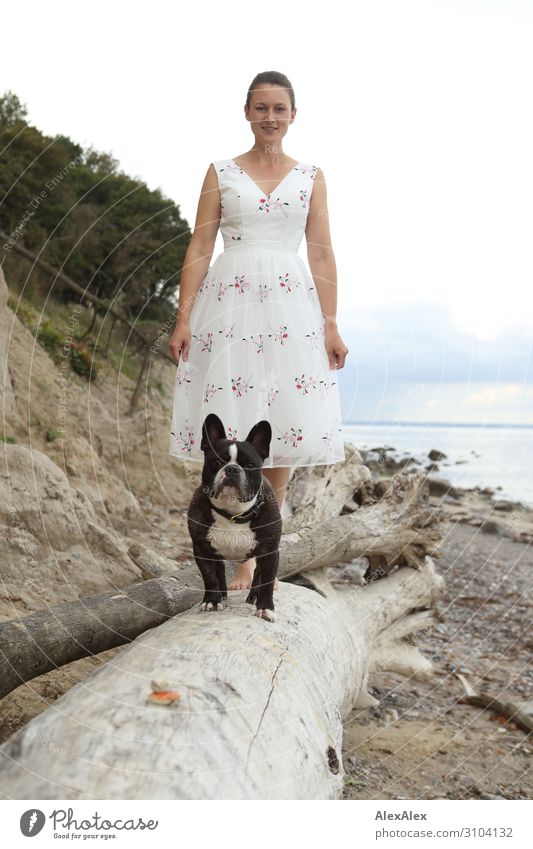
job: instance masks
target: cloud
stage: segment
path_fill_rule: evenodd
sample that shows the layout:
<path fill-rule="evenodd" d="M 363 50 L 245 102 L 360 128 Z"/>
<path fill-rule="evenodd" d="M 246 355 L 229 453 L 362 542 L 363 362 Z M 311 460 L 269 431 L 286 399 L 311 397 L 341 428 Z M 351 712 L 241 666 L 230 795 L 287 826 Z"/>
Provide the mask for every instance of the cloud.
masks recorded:
<path fill-rule="evenodd" d="M 376 383 L 415 382 L 443 384 L 458 383 L 533 384 L 533 329 L 524 323 L 504 328 L 494 340 L 481 339 L 458 328 L 452 307 L 447 304 L 418 300 L 417 302 L 377 305 L 363 308 L 359 315 L 341 316 L 338 321 L 340 332 L 349 350 L 342 379 L 345 385 L 355 382 L 364 385 Z"/>
<path fill-rule="evenodd" d="M 533 423 L 532 328 L 525 324 L 504 328 L 494 340 L 480 339 L 458 328 L 451 305 L 419 300 L 415 303 L 391 303 L 366 307 L 358 314 L 340 318 L 339 330 L 349 350 L 345 367 L 338 374 L 344 419 L 368 420 L 392 420 L 469 422 L 473 421 Z"/>

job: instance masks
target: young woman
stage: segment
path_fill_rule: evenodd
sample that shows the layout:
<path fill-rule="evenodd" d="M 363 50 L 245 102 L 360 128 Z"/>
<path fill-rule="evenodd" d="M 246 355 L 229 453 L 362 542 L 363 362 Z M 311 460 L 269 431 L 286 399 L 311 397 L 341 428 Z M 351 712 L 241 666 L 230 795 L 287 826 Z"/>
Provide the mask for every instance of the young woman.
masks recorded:
<path fill-rule="evenodd" d="M 261 418 L 269 421 L 272 428 L 271 452 L 262 469 L 274 488 L 281 508 L 292 466 L 330 464 L 345 460 L 336 370 L 343 367 L 348 350 L 338 332 L 336 320 L 337 294 L 336 269 L 328 222 L 326 184 L 320 167 L 293 159 L 285 153 L 281 144 L 296 114 L 294 92 L 288 78 L 276 71 L 257 74 L 246 95 L 245 118 L 250 122 L 255 141 L 250 150 L 231 159 L 218 160 L 210 164 L 203 183 L 196 221 L 181 275 L 177 324 L 168 348 L 178 364 L 170 439 L 170 455 L 203 463 L 200 441 L 203 421 L 210 411 L 222 418 L 227 437 L 242 441 Z M 254 557 L 238 565 L 237 574 L 227 589 L 250 588 L 256 561 Z M 224 240 L 224 251 L 209 266 L 219 226 Z M 305 232 L 310 273 L 297 251 Z"/>

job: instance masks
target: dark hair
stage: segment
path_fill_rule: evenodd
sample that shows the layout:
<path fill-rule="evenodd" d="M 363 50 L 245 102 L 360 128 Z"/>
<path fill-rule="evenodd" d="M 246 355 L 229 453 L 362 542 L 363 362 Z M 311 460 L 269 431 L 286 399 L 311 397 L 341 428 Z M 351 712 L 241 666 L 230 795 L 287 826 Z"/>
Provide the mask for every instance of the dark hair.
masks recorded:
<path fill-rule="evenodd" d="M 265 83 L 269 83 L 273 85 L 278 85 L 287 89 L 289 93 L 292 111 L 296 108 L 294 91 L 290 82 L 284 74 L 276 71 L 267 71 L 259 73 L 255 76 L 247 92 L 246 105 L 247 109 L 250 105 L 251 97 L 252 93 L 258 85 Z"/>

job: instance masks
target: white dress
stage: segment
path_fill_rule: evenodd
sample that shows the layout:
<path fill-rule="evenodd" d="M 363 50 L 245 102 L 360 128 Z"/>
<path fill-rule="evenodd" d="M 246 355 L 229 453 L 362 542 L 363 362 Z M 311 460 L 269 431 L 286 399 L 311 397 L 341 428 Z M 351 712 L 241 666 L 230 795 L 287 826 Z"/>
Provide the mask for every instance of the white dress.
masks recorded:
<path fill-rule="evenodd" d="M 181 459 L 203 462 L 204 455 L 200 448 L 203 421 L 211 411 L 221 418 L 227 438 L 243 441 L 257 421 L 268 419 L 272 429 L 270 452 L 262 467 L 333 464 L 345 460 L 337 369 L 330 369 L 324 342 L 324 322 L 314 281 L 298 250 L 304 233 L 317 166 L 299 162 L 268 196 L 232 159 L 214 161 L 221 198 L 221 231 L 225 248 L 207 270 L 190 312 L 191 341 L 187 363 L 181 356 L 177 368 L 170 439 L 170 454 Z"/>

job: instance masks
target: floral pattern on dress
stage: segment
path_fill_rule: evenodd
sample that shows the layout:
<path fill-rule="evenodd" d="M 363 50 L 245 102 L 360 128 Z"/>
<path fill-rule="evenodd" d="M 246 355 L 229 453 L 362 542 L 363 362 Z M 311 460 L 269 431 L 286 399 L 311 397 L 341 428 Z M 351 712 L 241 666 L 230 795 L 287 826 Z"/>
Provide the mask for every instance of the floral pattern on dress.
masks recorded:
<path fill-rule="evenodd" d="M 245 380 L 240 376 L 237 378 L 231 378 L 231 387 L 236 397 L 243 397 L 253 389 L 253 385 L 249 380 Z"/>
<path fill-rule="evenodd" d="M 288 330 L 288 325 L 282 325 L 277 329 L 271 328 L 272 332 L 267 335 L 271 338 L 276 342 L 277 342 L 281 345 L 285 344 L 289 337 Z"/>
<path fill-rule="evenodd" d="M 190 454 L 195 443 L 194 434 L 194 427 L 191 425 L 186 425 L 183 429 L 177 433 L 171 432 L 171 436 L 175 439 L 175 446 L 178 451 Z"/>
<path fill-rule="evenodd" d="M 278 277 L 280 289 L 285 292 L 291 294 L 300 287 L 300 280 L 293 275 L 287 272 L 285 274 Z"/>
<path fill-rule="evenodd" d="M 195 340 L 201 351 L 211 351 L 213 343 L 213 333 L 208 331 L 205 335 L 195 334 L 191 334 L 191 338 Z"/>
<path fill-rule="evenodd" d="M 234 283 L 233 285 L 236 291 L 240 294 L 250 291 L 251 286 L 250 282 L 246 278 L 246 274 L 235 276 Z"/>
<path fill-rule="evenodd" d="M 318 351 L 323 344 L 322 334 L 319 329 L 318 331 L 313 330 L 309 333 L 307 333 L 305 337 L 313 348 Z"/>
<path fill-rule="evenodd" d="M 235 322 L 226 325 L 222 321 L 222 327 L 218 329 L 218 333 L 223 335 L 225 339 L 230 339 L 234 337 Z"/>
<path fill-rule="evenodd" d="M 219 385 L 218 387 L 213 384 L 209 384 L 205 387 L 204 396 L 204 403 L 206 404 L 215 396 L 217 392 L 223 391 L 224 387 Z"/>
<path fill-rule="evenodd" d="M 264 344 L 263 335 L 259 334 L 257 337 L 251 336 L 247 338 L 243 336 L 243 341 L 250 343 L 250 347 L 257 353 L 263 353 L 264 348 Z"/>
<path fill-rule="evenodd" d="M 268 298 L 272 292 L 272 287 L 267 283 L 259 283 L 257 290 L 257 298 L 260 303 L 264 302 Z"/>
<path fill-rule="evenodd" d="M 191 382 L 191 379 L 187 376 L 187 372 L 184 370 L 183 361 L 180 357 L 180 359 L 176 374 L 176 384 L 180 386 L 184 385 Z"/>
<path fill-rule="evenodd" d="M 288 217 L 288 210 L 284 208 L 287 207 L 291 204 L 285 201 L 281 201 L 279 197 L 275 200 L 272 200 L 269 195 L 266 199 L 263 197 L 259 199 L 259 211 L 264 211 L 268 213 L 272 210 L 281 210 Z"/>
<path fill-rule="evenodd" d="M 284 441 L 285 444 L 288 444 L 292 447 L 296 447 L 303 439 L 302 432 L 302 428 L 296 428 L 292 426 L 280 436 L 277 437 L 278 440 Z"/>

